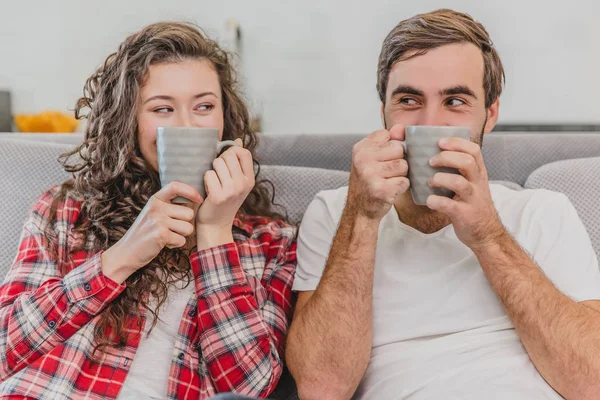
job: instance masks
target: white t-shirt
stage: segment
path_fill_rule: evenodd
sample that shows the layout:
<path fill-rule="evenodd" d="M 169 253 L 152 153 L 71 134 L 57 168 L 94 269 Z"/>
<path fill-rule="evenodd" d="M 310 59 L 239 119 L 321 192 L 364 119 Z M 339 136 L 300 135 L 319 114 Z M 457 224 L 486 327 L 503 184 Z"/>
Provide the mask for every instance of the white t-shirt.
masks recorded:
<path fill-rule="evenodd" d="M 409 399 L 414 400 L 437 399 L 558 399 L 562 398 L 539 375 L 471 250 L 459 241 L 451 224 L 434 234 L 424 234 L 401 223 L 393 207 L 381 221 L 375 261 L 373 297 L 373 346 L 370 362 L 355 396 L 362 399 Z M 565 195 L 544 190 L 514 191 L 499 185 L 490 185 L 493 200 L 503 223 L 540 266 L 548 278 L 564 293 L 577 301 L 600 298 L 600 270 L 589 237 L 574 208 Z M 297 253 L 298 263 L 294 284 L 294 291 L 314 291 L 322 274 L 331 243 L 344 207 L 347 192 L 346 188 L 319 193 L 308 208 L 300 228 Z"/>
<path fill-rule="evenodd" d="M 187 280 L 183 280 L 169 286 L 167 299 L 160 309 L 158 322 L 148 336 L 154 318 L 150 311 L 146 313 L 147 319 L 145 323 L 142 337 L 123 386 L 117 400 L 153 400 L 166 398 L 171 365 L 171 361 L 174 357 L 176 337 L 182 320 L 186 305 L 190 302 L 196 302 L 194 284 L 193 280 L 186 286 Z M 155 308 L 156 304 L 152 302 L 149 307 Z"/>

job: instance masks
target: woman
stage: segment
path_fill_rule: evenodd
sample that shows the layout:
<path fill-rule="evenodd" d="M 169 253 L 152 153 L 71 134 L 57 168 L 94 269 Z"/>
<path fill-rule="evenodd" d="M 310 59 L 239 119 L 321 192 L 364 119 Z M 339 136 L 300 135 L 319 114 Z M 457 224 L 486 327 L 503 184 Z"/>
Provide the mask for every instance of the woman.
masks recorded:
<path fill-rule="evenodd" d="M 256 138 L 249 128 L 248 110 L 237 93 L 229 55 L 191 24 L 157 23 L 127 38 L 88 80 L 75 112 L 78 118 L 88 108 L 85 142 L 62 160 L 66 170 L 74 173 L 73 179 L 45 193 L 36 204 L 25 226 L 19 253 L 0 291 L 0 396 L 11 398 L 179 398 L 206 398 L 218 392 L 236 392 L 265 398 L 274 388 L 282 372 L 282 347 L 292 308 L 292 286 L 295 264 L 295 229 L 274 212 L 264 182 L 255 182 L 253 159 Z M 177 182 L 160 189 L 156 144 L 156 126 L 190 126 L 219 128 L 221 139 L 236 139 L 242 147 L 231 147 L 216 159 L 205 178 L 206 200 L 192 187 Z M 197 203 L 192 208 L 169 202 L 179 194 Z"/>

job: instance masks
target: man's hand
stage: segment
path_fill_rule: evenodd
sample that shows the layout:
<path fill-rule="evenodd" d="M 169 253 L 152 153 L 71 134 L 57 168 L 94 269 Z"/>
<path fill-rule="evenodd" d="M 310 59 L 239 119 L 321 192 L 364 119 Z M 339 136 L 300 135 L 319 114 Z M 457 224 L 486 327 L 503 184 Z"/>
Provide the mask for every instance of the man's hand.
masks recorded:
<path fill-rule="evenodd" d="M 435 195 L 428 196 L 427 205 L 430 209 L 441 212 L 449 216 L 451 220 L 458 238 L 466 245 L 473 249 L 483 246 L 498 238 L 508 234 L 499 218 L 491 197 L 486 168 L 484 164 L 480 146 L 467 140 L 459 138 L 446 138 L 438 141 L 442 152 L 431 158 L 430 165 L 434 167 L 449 167 L 458 169 L 461 174 L 436 173 L 429 183 L 433 187 L 442 187 L 454 191 L 456 195 L 452 199 Z"/>
<path fill-rule="evenodd" d="M 349 181 L 348 206 L 354 209 L 359 213 L 370 219 L 379 220 L 389 211 L 391 207 L 409 187 L 409 182 L 407 177 L 408 165 L 404 158 L 403 148 L 399 140 L 404 140 L 405 135 L 404 126 L 396 125 L 389 131 L 384 129 L 376 131 L 359 142 L 354 146 L 352 156 L 352 167 Z"/>

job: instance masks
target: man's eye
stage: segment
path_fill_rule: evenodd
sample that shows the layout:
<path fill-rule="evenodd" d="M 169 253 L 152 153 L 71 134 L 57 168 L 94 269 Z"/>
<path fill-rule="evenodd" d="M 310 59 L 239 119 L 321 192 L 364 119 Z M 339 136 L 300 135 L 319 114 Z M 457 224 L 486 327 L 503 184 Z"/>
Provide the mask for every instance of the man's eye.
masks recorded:
<path fill-rule="evenodd" d="M 466 103 L 462 100 L 458 98 L 451 98 L 445 103 L 448 105 L 452 107 L 460 106 L 465 104 Z"/>
<path fill-rule="evenodd" d="M 405 98 L 401 98 L 399 102 L 400 104 L 412 106 L 417 104 L 417 101 L 413 98 L 407 97 L 403 97 Z"/>

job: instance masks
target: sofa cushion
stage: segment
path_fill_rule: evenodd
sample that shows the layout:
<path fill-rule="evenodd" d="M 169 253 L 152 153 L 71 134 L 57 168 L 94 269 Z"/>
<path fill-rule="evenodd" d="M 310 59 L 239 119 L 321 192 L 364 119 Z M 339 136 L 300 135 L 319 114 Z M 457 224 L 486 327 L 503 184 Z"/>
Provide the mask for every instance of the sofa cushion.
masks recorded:
<path fill-rule="evenodd" d="M 323 190 L 334 189 L 348 184 L 349 172 L 316 168 L 266 165 L 261 167 L 261 171 L 259 179 L 267 179 L 272 182 L 275 189 L 274 203 L 283 206 L 286 210 L 290 221 L 295 222 L 300 222 L 304 212 L 317 193 Z"/>
<path fill-rule="evenodd" d="M 508 180 L 523 186 L 533 171 L 542 166 L 555 161 L 588 157 L 600 157 L 600 133 L 494 133 L 485 136 L 482 149 L 483 155 L 490 179 L 495 180 Z"/>
<path fill-rule="evenodd" d="M 15 140 L 4 140 L 0 139 L 0 172 L 2 172 L 2 183 L 0 187 L 0 240 L 0 280 L 3 279 L 16 254 L 22 228 L 28 213 L 39 196 L 48 189 L 68 179 L 69 175 L 62 169 L 57 161 L 59 156 L 73 147 L 69 145 Z"/>
<path fill-rule="evenodd" d="M 533 189 L 542 188 L 559 192 L 568 196 L 578 213 L 590 235 L 596 253 L 600 259 L 600 157 L 566 160 L 554 162 L 537 169 L 530 175 L 524 187 Z"/>

